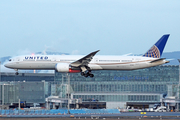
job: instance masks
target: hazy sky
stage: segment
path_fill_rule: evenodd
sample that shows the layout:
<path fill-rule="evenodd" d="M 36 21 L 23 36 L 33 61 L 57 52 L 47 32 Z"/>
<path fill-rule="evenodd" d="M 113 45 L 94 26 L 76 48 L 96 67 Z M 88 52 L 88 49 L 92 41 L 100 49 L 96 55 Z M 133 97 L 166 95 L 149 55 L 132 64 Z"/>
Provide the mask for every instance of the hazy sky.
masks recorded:
<path fill-rule="evenodd" d="M 12 56 L 22 54 L 28 54 L 46 50 L 50 50 L 74 54 L 87 54 L 96 50 L 102 50 L 97 54 L 102 55 L 121 55 L 129 53 L 139 54 L 144 53 L 164 34 L 171 34 L 166 46 L 165 52 L 180 51 L 180 0 L 0 0 L 0 57 L 7 56 Z"/>

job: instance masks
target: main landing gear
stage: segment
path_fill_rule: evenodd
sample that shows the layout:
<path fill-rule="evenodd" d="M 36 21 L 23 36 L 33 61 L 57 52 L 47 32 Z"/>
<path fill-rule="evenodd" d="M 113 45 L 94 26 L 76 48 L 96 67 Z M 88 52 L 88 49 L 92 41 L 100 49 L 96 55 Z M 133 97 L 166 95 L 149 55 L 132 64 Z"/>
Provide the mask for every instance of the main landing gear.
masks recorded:
<path fill-rule="evenodd" d="M 95 76 L 91 73 L 90 69 L 88 72 L 81 72 L 81 75 L 85 77 L 86 77 L 90 76 L 91 78 Z"/>

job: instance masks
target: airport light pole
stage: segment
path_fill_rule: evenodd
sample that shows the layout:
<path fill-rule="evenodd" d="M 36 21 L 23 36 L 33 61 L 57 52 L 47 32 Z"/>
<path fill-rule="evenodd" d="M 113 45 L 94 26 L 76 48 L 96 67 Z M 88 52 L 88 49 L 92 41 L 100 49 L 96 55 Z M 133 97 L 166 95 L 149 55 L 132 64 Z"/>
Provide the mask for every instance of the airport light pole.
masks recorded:
<path fill-rule="evenodd" d="M 20 111 L 20 100 L 19 98 L 18 105 L 19 105 L 18 108 Z"/>
<path fill-rule="evenodd" d="M 64 77 L 68 78 L 67 77 L 65 74 L 62 74 L 62 78 L 61 87 L 61 95 L 60 93 L 62 99 L 64 97 L 63 94 L 64 81 Z M 66 98 L 67 98 L 66 94 L 65 97 Z M 62 106 L 61 105 L 61 107 L 62 107 Z"/>
<path fill-rule="evenodd" d="M 4 83 L 2 86 L 2 108 L 3 110 L 4 102 Z"/>
<path fill-rule="evenodd" d="M 0 62 L 0 83 L 1 81 L 1 60 Z"/>
<path fill-rule="evenodd" d="M 4 90 L 4 85 L 2 85 L 2 94 L 1 92 L 2 98 L 1 96 L 2 100 L 1 101 L 2 105 L 2 109 L 3 109 L 4 99 L 3 101 L 4 92 L 3 88 Z M 1 84 L 1 60 L 0 62 L 0 86 Z"/>
<path fill-rule="evenodd" d="M 69 100 L 70 89 L 70 76 L 67 72 L 68 85 L 68 114 L 70 114 L 69 107 L 70 98 Z"/>
<path fill-rule="evenodd" d="M 179 81 L 177 91 L 178 89 L 177 94 L 178 101 L 177 104 L 177 110 L 179 113 L 179 103 L 180 105 L 179 101 L 180 97 L 179 98 L 180 93 L 179 90 L 180 92 L 179 86 L 180 88 L 180 59 L 178 59 L 179 63 Z"/>

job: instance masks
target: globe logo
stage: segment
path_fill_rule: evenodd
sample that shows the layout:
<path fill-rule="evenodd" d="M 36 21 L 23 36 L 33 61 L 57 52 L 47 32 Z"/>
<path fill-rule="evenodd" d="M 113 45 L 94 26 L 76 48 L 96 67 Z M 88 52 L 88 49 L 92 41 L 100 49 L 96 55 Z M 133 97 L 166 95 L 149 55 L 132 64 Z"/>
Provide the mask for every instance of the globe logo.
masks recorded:
<path fill-rule="evenodd" d="M 147 57 L 160 58 L 160 52 L 158 48 L 154 45 L 153 45 L 149 51 L 144 55 L 143 56 Z"/>

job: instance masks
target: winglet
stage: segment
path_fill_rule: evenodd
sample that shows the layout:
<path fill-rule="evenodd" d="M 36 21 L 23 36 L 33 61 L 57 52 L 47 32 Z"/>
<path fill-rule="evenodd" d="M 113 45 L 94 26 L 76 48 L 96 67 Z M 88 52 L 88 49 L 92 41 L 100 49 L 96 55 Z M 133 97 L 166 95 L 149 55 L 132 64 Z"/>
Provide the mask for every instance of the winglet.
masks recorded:
<path fill-rule="evenodd" d="M 142 56 L 147 57 L 160 58 L 162 54 L 167 41 L 170 35 L 171 34 L 166 34 L 168 35 L 163 35 L 151 48 Z"/>

